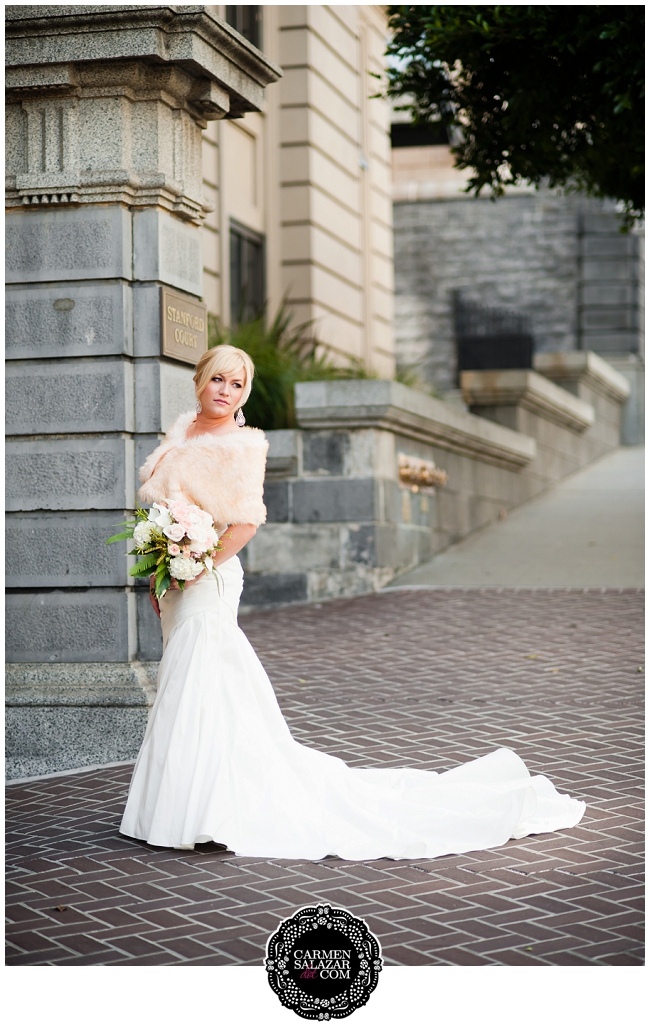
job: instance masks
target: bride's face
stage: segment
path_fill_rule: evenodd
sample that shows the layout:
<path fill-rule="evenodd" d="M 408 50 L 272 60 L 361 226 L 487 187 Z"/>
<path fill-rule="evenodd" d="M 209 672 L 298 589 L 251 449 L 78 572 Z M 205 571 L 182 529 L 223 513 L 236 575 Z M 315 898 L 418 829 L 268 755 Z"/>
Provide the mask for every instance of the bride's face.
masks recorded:
<path fill-rule="evenodd" d="M 212 378 L 200 396 L 201 403 L 204 417 L 222 419 L 233 418 L 235 413 L 240 406 L 245 384 L 245 375 L 243 367 L 236 374 L 222 373 L 216 373 Z"/>

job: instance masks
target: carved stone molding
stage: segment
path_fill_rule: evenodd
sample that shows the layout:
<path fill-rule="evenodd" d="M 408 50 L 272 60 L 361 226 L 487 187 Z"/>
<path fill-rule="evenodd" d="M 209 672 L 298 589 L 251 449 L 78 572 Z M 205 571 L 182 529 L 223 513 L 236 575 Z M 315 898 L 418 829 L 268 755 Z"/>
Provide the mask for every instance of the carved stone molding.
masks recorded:
<path fill-rule="evenodd" d="M 239 117 L 248 110 L 260 110 L 264 86 L 282 74 L 263 55 L 202 7 L 23 6 L 7 7 L 7 94 L 6 207 L 13 208 L 52 205 L 119 203 L 135 209 L 156 206 L 198 225 L 211 208 L 202 196 L 201 131 L 211 119 Z"/>
<path fill-rule="evenodd" d="M 197 78 L 205 77 L 221 86 L 228 93 L 230 117 L 237 117 L 248 111 L 259 110 L 263 101 L 263 88 L 283 75 L 282 71 L 229 25 L 214 16 L 207 5 L 7 5 L 5 9 L 6 29 L 6 66 L 13 68 L 35 65 L 47 66 L 58 63 L 116 60 L 139 57 L 158 63 L 177 64 Z"/>

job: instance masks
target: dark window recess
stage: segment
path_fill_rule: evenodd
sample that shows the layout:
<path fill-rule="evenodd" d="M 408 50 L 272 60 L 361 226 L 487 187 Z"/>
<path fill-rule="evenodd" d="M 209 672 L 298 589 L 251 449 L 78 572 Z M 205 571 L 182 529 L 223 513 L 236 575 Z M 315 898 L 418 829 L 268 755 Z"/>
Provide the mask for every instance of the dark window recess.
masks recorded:
<path fill-rule="evenodd" d="M 230 225 L 230 280 L 231 324 L 235 325 L 259 317 L 263 312 L 265 299 L 264 250 L 264 238 L 239 225 Z"/>
<path fill-rule="evenodd" d="M 420 125 L 409 123 L 392 123 L 391 128 L 391 148 L 424 146 L 449 145 L 449 140 L 446 128 L 439 123 L 432 123 Z"/>
<path fill-rule="evenodd" d="M 459 379 L 461 371 L 472 370 L 523 368 L 533 368 L 534 340 L 528 318 L 519 313 L 504 309 L 483 306 L 465 301 L 457 294 L 454 299 L 454 320 L 457 354 L 457 369 Z"/>
<path fill-rule="evenodd" d="M 226 10 L 226 21 L 254 46 L 260 49 L 261 25 L 261 14 L 259 5 L 237 5 L 233 6 L 227 5 Z"/>

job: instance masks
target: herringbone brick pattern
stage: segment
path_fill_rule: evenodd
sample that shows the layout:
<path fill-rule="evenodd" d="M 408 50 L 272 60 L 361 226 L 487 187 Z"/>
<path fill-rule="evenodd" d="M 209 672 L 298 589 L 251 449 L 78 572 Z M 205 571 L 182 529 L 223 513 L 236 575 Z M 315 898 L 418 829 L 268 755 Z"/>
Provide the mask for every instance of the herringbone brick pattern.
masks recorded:
<path fill-rule="evenodd" d="M 197 965 L 260 964 L 267 938 L 280 921 L 301 905 L 328 900 L 364 918 L 379 939 L 388 965 L 636 965 L 642 963 L 642 713 L 641 592 L 626 590 L 451 589 L 397 592 L 249 615 L 240 621 L 273 679 L 281 705 L 297 739 L 359 765 L 413 765 L 442 770 L 503 745 L 516 749 L 534 773 L 547 773 L 559 788 L 588 801 L 586 816 L 574 830 L 531 837 L 485 852 L 426 861 L 320 862 L 245 859 L 208 844 L 191 853 L 147 847 L 118 836 L 117 829 L 130 775 L 128 766 L 9 787 L 9 963 L 17 965 Z"/>

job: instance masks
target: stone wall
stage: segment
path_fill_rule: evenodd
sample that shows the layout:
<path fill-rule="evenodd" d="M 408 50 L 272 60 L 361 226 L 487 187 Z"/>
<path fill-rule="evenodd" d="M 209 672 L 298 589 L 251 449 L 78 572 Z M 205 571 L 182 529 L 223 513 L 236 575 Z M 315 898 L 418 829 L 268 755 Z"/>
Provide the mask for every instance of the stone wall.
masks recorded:
<path fill-rule="evenodd" d="M 269 518 L 244 551 L 246 578 L 243 605 L 276 604 L 281 601 L 312 601 L 374 589 L 533 496 L 619 444 L 621 408 L 630 392 L 626 380 L 595 354 L 583 351 L 567 363 L 562 355 L 544 355 L 543 372 L 468 373 L 462 388 L 470 413 L 393 382 L 371 381 L 297 384 L 296 408 L 301 430 L 269 432 L 271 446 L 265 493 Z M 400 455 L 431 464 L 448 475 L 444 484 L 415 491 L 400 478 Z"/>
<path fill-rule="evenodd" d="M 426 380 L 443 392 L 457 387 L 451 292 L 458 289 L 465 298 L 488 306 L 510 308 L 529 316 L 538 352 L 593 350 L 607 357 L 642 353 L 642 331 L 640 323 L 640 281 L 642 274 L 639 235 L 623 235 L 612 205 L 577 195 L 562 196 L 548 190 L 507 196 L 496 201 L 463 197 L 395 203 L 394 207 L 396 308 L 396 345 L 399 365 L 417 367 Z"/>

